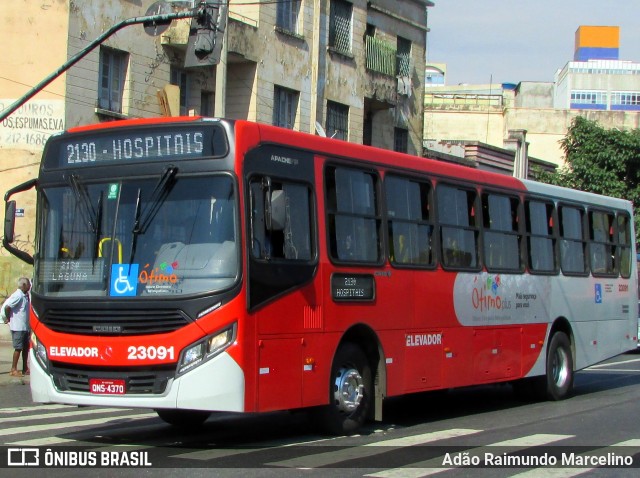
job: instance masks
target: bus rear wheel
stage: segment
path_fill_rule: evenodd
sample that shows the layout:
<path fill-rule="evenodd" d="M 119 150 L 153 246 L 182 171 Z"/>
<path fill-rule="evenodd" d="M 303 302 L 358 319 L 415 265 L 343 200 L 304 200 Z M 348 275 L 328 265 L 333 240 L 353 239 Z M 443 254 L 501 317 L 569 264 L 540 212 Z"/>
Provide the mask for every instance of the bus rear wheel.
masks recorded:
<path fill-rule="evenodd" d="M 546 397 L 550 400 L 561 400 L 569 396 L 573 388 L 574 372 L 573 358 L 569 339 L 565 333 L 561 332 L 556 332 L 553 336 L 550 342 L 547 355 L 546 376 Z"/>
<path fill-rule="evenodd" d="M 163 409 L 156 409 L 155 411 L 162 420 L 171 425 L 182 428 L 195 427 L 202 425 L 207 420 L 211 414 L 210 412 L 195 410 L 185 410 Z"/>
<path fill-rule="evenodd" d="M 519 379 L 512 384 L 515 393 L 519 400 L 532 401 L 548 400 L 557 401 L 568 397 L 572 390 L 574 377 L 573 360 L 570 343 L 566 334 L 562 332 L 556 332 L 550 340 L 547 352 L 546 369 L 545 375 Z"/>
<path fill-rule="evenodd" d="M 367 358 L 361 348 L 352 343 L 345 343 L 339 347 L 334 359 L 331 372 L 329 396 L 330 403 L 317 411 L 316 418 L 320 427 L 326 432 L 338 435 L 355 433 L 364 423 L 368 415 L 372 400 L 372 380 L 371 367 Z"/>

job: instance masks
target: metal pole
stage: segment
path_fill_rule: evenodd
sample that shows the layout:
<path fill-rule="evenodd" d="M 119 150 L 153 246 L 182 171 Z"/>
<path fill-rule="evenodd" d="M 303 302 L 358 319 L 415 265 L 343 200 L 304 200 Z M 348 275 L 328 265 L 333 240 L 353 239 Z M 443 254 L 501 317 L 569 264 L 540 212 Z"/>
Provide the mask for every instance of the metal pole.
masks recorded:
<path fill-rule="evenodd" d="M 76 54 L 59 68 L 44 79 L 6 109 L 0 113 L 0 123 L 21 106 L 43 89 L 55 79 L 84 57 L 105 40 L 113 34 L 123 28 L 131 25 L 143 23 L 166 23 L 176 19 L 191 18 L 201 15 L 204 11 L 204 7 L 200 7 L 191 11 L 138 17 L 127 19 L 113 26 Z"/>

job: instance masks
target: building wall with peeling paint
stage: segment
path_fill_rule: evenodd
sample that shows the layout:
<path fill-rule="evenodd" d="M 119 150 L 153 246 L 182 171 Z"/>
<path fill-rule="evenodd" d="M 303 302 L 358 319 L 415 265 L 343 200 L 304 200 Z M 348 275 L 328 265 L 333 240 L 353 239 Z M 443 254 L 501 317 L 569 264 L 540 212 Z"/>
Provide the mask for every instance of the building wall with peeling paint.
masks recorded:
<path fill-rule="evenodd" d="M 276 26 L 277 5 L 270 3 L 260 5 L 231 5 L 229 28 L 229 67 L 227 96 L 227 116 L 238 117 L 249 111 L 249 119 L 271 124 L 273 115 L 273 93 L 276 85 L 299 92 L 300 96 L 294 128 L 315 134 L 315 124 L 326 125 L 326 108 L 327 100 L 349 106 L 348 140 L 357 143 L 367 142 L 364 132 L 366 118 L 371 118 L 370 144 L 391 150 L 394 146 L 394 131 L 396 127 L 407 130 L 410 138 L 408 152 L 415 154 L 421 152 L 423 121 L 423 95 L 426 31 L 426 2 L 412 0 L 381 0 L 370 2 L 359 0 L 352 0 L 351 35 L 351 48 L 347 55 L 329 48 L 331 5 L 329 0 L 302 0 L 296 31 L 284 31 Z M 365 37 L 368 25 L 375 25 L 375 36 L 395 46 L 399 31 L 411 42 L 411 73 L 408 78 L 408 94 L 399 93 L 398 80 L 395 73 L 382 75 L 367 69 Z M 248 111 L 246 95 L 258 96 Z M 254 63 L 255 69 L 238 67 L 238 63 Z"/>
<path fill-rule="evenodd" d="M 13 0 L 2 3 L 2 14 L 0 18 L 0 45 L 5 46 L 0 57 L 0 112 L 6 109 L 66 61 L 66 41 L 68 29 L 69 7 L 67 0 Z M 2 177 L 3 193 L 10 188 L 37 176 L 43 144 L 50 135 L 64 129 L 65 110 L 67 106 L 65 95 L 66 79 L 64 75 L 54 81 L 0 124 L 0 173 Z M 19 213 L 16 218 L 15 245 L 26 252 L 33 253 L 36 200 L 35 191 L 31 191 L 14 195 Z M 18 278 L 22 276 L 32 277 L 32 268 L 0 247 L 0 299 L 15 290 Z"/>
<path fill-rule="evenodd" d="M 204 111 L 234 119 L 247 119 L 269 124 L 273 122 L 275 87 L 285 88 L 299 93 L 293 129 L 316 133 L 316 123 L 326 127 L 327 100 L 348 106 L 348 141 L 394 149 L 394 132 L 399 128 L 409 134 L 408 153 L 420 153 L 422 146 L 424 64 L 427 2 L 422 0 L 351 0 L 350 49 L 347 55 L 329 49 L 332 0 L 302 0 L 294 32 L 277 27 L 277 5 L 273 2 L 230 3 L 222 62 L 217 66 L 183 69 L 190 20 L 174 21 L 166 31 L 155 37 L 147 35 L 140 24 L 122 28 L 57 79 L 0 126 L 0 167 L 6 189 L 36 176 L 44 142 L 50 134 L 70 127 L 125 118 L 154 117 L 162 115 L 157 93 L 179 72 L 187 80 L 182 109 L 186 114 L 200 114 Z M 18 47 L 5 49 L 0 59 L 0 109 L 14 101 L 111 27 L 125 19 L 145 15 L 153 0 L 12 0 L 3 3 L 3 15 L 0 19 L 0 44 Z M 401 89 L 395 72 L 378 73 L 368 67 L 365 37 L 371 26 L 375 26 L 375 36 L 393 48 L 399 31 L 411 44 L 411 73 Z M 98 107 L 101 47 L 127 55 L 121 112 Z M 32 191 L 16 197 L 23 214 L 17 221 L 18 246 L 29 252 L 33 251 L 35 216 L 35 195 Z M 28 267 L 2 250 L 0 254 L 0 293 L 13 290 L 16 277 L 31 274 Z M 187 8 L 184 3 L 172 3 L 174 10 Z M 39 128 L 28 127 L 36 120 Z"/>

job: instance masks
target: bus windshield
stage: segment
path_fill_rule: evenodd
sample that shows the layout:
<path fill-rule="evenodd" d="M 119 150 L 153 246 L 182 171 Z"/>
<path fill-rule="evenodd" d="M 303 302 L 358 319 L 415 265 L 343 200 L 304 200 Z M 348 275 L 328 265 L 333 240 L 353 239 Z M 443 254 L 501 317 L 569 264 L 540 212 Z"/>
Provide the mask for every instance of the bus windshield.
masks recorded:
<path fill-rule="evenodd" d="M 42 222 L 38 253 L 39 259 L 33 285 L 34 292 L 48 296 L 124 297 L 181 295 L 220 291 L 233 285 L 238 276 L 237 211 L 233 179 L 228 175 L 178 177 L 175 168 L 168 168 L 160 177 L 145 179 L 130 179 L 111 182 L 84 182 L 80 176 L 72 175 L 65 186 L 43 188 L 41 192 Z"/>

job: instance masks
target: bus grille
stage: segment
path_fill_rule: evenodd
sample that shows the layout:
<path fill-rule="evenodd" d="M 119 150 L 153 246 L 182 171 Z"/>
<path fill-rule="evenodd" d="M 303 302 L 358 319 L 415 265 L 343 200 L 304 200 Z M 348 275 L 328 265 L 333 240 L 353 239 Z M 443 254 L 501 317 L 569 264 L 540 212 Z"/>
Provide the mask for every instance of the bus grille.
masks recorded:
<path fill-rule="evenodd" d="M 112 310 L 108 311 L 84 309 L 76 310 L 49 309 L 40 318 L 41 322 L 53 331 L 72 334 L 83 335 L 116 336 L 125 335 L 157 334 L 171 332 L 187 325 L 192 321 L 185 314 L 178 310 L 146 310 L 122 311 Z"/>
<path fill-rule="evenodd" d="M 89 380 L 94 378 L 109 379 L 125 379 L 125 394 L 163 394 L 169 381 L 175 374 L 175 364 L 155 368 L 151 370 L 122 369 L 106 372 L 102 370 L 94 372 L 86 369 L 76 369 L 68 366 L 60 367 L 51 362 L 50 369 L 57 390 L 64 392 L 90 392 Z"/>

